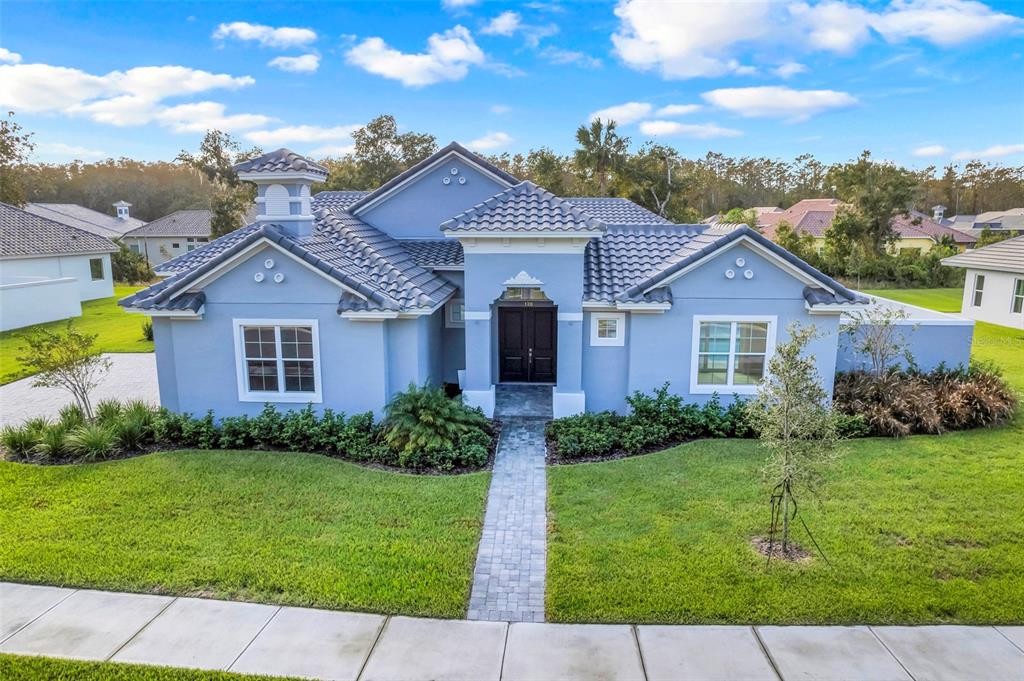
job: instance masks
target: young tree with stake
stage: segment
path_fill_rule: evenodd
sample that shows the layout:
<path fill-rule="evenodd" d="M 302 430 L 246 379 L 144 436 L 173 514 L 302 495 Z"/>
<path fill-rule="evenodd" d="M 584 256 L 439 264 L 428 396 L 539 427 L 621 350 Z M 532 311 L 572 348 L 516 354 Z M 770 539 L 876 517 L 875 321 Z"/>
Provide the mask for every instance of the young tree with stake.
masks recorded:
<path fill-rule="evenodd" d="M 33 382 L 34 387 L 55 387 L 69 391 L 88 419 L 92 420 L 93 414 L 90 393 L 98 384 L 101 377 L 109 370 L 111 363 L 93 348 L 97 334 L 85 334 L 76 329 L 69 320 L 64 332 L 55 332 L 44 328 L 35 332 L 26 339 L 26 355 L 18 357 L 18 361 L 36 373 Z"/>
<path fill-rule="evenodd" d="M 806 347 L 818 335 L 814 325 L 804 326 L 794 322 L 787 329 L 789 340 L 778 345 L 768 364 L 768 371 L 758 390 L 757 398 L 748 404 L 751 420 L 759 427 L 761 445 L 769 452 L 764 474 L 772 487 L 771 504 L 772 514 L 768 553 L 769 561 L 774 550 L 775 535 L 781 522 L 782 556 L 790 551 L 791 523 L 798 518 L 797 494 L 801 489 L 814 493 L 821 482 L 823 469 L 838 456 L 840 437 L 828 393 L 823 389 L 814 357 L 805 354 Z"/>

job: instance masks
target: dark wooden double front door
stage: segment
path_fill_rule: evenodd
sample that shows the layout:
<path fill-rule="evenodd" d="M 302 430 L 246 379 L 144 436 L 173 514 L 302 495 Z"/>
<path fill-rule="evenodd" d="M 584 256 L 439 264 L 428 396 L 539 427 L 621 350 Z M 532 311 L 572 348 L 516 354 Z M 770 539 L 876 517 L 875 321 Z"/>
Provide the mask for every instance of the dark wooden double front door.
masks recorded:
<path fill-rule="evenodd" d="M 550 306 L 522 306 L 499 307 L 499 380 L 503 382 L 531 382 L 552 383 L 556 381 L 557 337 L 557 308 Z"/>

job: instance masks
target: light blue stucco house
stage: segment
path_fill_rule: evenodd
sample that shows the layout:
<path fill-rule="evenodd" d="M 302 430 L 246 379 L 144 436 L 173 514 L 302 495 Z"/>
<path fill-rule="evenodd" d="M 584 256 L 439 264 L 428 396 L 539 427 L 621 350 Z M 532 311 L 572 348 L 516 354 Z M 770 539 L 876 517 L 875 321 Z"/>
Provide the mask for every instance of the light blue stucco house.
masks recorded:
<path fill-rule="evenodd" d="M 790 322 L 814 323 L 823 333 L 811 348 L 828 389 L 838 366 L 855 367 L 857 360 L 838 334 L 842 314 L 872 304 L 868 298 L 848 289 L 750 229 L 674 224 L 622 198 L 559 198 L 544 189 L 513 177 L 454 142 L 372 192 L 311 192 L 312 183 L 325 180 L 327 170 L 285 148 L 237 165 L 240 178 L 258 185 L 256 222 L 160 266 L 164 280 L 121 301 L 122 306 L 153 317 L 161 401 L 171 410 L 224 415 L 259 412 L 264 403 L 380 413 L 391 396 L 413 383 L 459 383 L 468 403 L 493 413 L 495 384 L 521 382 L 551 384 L 555 417 L 591 410 L 625 410 L 628 393 L 652 390 L 667 381 L 690 401 L 754 392 L 772 352 Z M 950 349 L 921 363 L 965 362 L 971 338 L 970 321 L 934 327 L 956 338 Z M 914 331 L 926 349 L 931 326 L 923 320 Z"/>

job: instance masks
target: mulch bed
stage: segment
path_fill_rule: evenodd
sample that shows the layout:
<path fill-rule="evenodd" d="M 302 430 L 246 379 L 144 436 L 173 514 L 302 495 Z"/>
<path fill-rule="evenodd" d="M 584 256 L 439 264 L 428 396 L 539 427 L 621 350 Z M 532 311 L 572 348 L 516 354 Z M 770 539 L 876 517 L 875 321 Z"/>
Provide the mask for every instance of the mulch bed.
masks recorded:
<path fill-rule="evenodd" d="M 790 563 L 803 564 L 810 562 L 813 556 L 805 549 L 801 547 L 793 541 L 789 541 L 785 552 L 783 552 L 781 539 L 777 537 L 772 543 L 767 537 L 755 537 L 751 539 L 751 546 L 761 555 L 771 560 L 779 560 Z M 771 554 L 769 558 L 769 546 L 771 546 Z"/>
<path fill-rule="evenodd" d="M 604 455 L 577 457 L 564 457 L 558 453 L 556 444 L 553 438 L 546 438 L 546 465 L 571 465 L 575 464 L 610 461 L 640 456 L 669 449 L 685 443 L 693 442 L 701 438 L 695 438 L 669 441 L 648 447 L 638 452 L 628 452 L 622 449 L 617 449 Z"/>

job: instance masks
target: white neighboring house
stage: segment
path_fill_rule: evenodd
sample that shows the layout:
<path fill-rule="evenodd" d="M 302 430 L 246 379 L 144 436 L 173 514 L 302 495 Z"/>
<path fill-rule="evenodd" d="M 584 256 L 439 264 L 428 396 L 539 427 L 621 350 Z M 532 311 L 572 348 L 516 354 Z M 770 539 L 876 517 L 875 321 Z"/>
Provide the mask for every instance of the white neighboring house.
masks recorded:
<path fill-rule="evenodd" d="M 1024 236 L 1018 236 L 944 259 L 943 264 L 967 269 L 961 314 L 972 319 L 1024 330 Z"/>
<path fill-rule="evenodd" d="M 118 239 L 128 232 L 143 226 L 145 222 L 130 216 L 131 203 L 119 201 L 112 205 L 116 214 L 111 215 L 75 204 L 47 203 L 29 203 L 23 209 L 28 212 L 108 239 Z"/>
<path fill-rule="evenodd" d="M 154 268 L 173 258 L 191 251 L 209 242 L 211 234 L 210 222 L 212 215 L 211 210 L 199 209 L 177 211 L 141 226 L 125 234 L 123 240 L 129 249 L 144 256 Z"/>
<path fill-rule="evenodd" d="M 111 254 L 117 250 L 116 245 L 107 238 L 45 218 L 0 202 L 0 330 L 7 330 L 81 315 L 81 302 L 114 296 L 111 266 Z"/>

